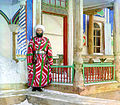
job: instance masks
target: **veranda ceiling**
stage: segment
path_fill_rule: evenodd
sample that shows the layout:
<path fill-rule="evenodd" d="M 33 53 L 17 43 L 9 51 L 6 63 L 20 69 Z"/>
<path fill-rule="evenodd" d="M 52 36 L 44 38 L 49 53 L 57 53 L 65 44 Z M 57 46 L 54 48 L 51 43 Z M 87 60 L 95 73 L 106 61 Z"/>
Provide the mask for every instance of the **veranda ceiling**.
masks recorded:
<path fill-rule="evenodd" d="M 84 11 L 95 9 L 104 8 L 108 7 L 112 7 L 114 2 L 114 0 L 83 0 Z"/>

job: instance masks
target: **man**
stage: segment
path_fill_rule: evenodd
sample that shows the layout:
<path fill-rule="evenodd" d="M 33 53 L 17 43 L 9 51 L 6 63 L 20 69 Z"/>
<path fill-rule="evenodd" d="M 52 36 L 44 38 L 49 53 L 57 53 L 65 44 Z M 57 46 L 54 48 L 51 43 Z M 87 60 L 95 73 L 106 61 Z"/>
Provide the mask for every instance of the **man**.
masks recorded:
<path fill-rule="evenodd" d="M 36 36 L 31 39 L 28 46 L 27 57 L 27 61 L 28 77 L 28 86 L 31 86 L 32 87 L 32 91 L 37 91 L 35 90 L 42 91 L 41 87 L 43 87 L 50 83 L 52 78 L 51 75 L 51 67 L 49 66 L 53 65 L 53 61 L 51 45 L 49 39 L 48 39 L 45 37 L 43 37 L 43 32 L 44 34 L 45 29 L 43 25 L 37 25 L 35 29 L 36 33 Z"/>

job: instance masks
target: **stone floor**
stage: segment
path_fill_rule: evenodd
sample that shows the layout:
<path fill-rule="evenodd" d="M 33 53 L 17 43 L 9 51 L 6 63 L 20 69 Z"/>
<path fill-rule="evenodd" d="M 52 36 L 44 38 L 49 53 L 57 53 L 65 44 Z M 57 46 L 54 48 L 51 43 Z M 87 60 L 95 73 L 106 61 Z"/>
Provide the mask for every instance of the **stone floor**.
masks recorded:
<path fill-rule="evenodd" d="M 106 99 L 116 100 L 120 101 L 120 91 L 111 91 L 113 92 L 108 92 L 100 93 L 92 95 L 88 95 L 91 97 L 99 98 Z"/>
<path fill-rule="evenodd" d="M 102 98 L 109 97 L 110 94 L 107 94 L 106 97 L 104 93 L 103 97 L 99 94 L 95 96 L 87 97 L 89 96 L 82 96 L 75 94 L 68 93 L 64 93 L 56 91 L 50 90 L 45 89 L 43 92 L 37 92 L 39 91 L 33 92 L 30 90 L 32 89 L 28 89 L 24 90 L 20 90 L 14 91 L 16 90 L 10 91 L 1 91 L 0 94 L 0 105 L 116 105 L 120 105 L 120 100 L 116 98 L 116 101 L 113 97 L 114 93 L 111 94 L 111 98 L 105 99 L 100 99 Z M 116 93 L 115 95 L 119 95 L 120 92 L 114 92 Z M 26 98 L 28 103 L 26 104 L 26 102 L 25 104 Z M 95 97 L 100 97 L 98 98 L 93 98 Z"/>

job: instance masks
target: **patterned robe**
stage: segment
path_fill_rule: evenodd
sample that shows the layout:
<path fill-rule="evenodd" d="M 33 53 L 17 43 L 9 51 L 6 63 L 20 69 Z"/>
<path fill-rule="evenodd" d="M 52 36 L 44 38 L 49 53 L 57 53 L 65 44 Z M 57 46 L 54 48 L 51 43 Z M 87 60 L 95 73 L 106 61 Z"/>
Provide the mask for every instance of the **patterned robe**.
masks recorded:
<path fill-rule="evenodd" d="M 38 37 L 33 37 L 30 41 L 28 46 L 27 57 L 27 61 L 28 77 L 28 85 L 34 87 L 43 87 L 51 82 L 52 77 L 51 76 L 51 69 L 50 65 L 53 65 L 53 61 L 52 52 L 50 41 L 45 37 L 40 38 Z M 33 64 L 32 62 L 33 58 L 36 59 L 36 64 Z M 34 51 L 36 51 L 36 54 L 33 54 Z"/>

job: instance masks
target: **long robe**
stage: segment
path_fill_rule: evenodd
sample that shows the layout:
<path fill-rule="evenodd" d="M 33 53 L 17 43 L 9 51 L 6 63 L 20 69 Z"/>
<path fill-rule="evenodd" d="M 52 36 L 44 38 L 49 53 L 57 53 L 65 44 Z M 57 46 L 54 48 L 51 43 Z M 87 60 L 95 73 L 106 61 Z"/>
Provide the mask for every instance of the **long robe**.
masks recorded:
<path fill-rule="evenodd" d="M 49 66 L 53 65 L 52 49 L 51 46 L 49 39 L 48 39 L 45 37 L 40 38 L 38 37 L 33 37 L 30 41 L 28 46 L 27 57 L 27 61 L 28 77 L 28 86 L 35 87 L 43 87 L 50 83 L 52 79 L 51 74 L 51 67 Z M 38 51 L 38 50 L 46 53 L 38 53 L 36 52 L 35 57 L 32 55 L 34 55 L 33 53 L 34 51 Z M 33 64 L 33 58 L 37 59 L 36 60 L 36 64 Z M 47 62 L 48 60 L 48 64 Z"/>

